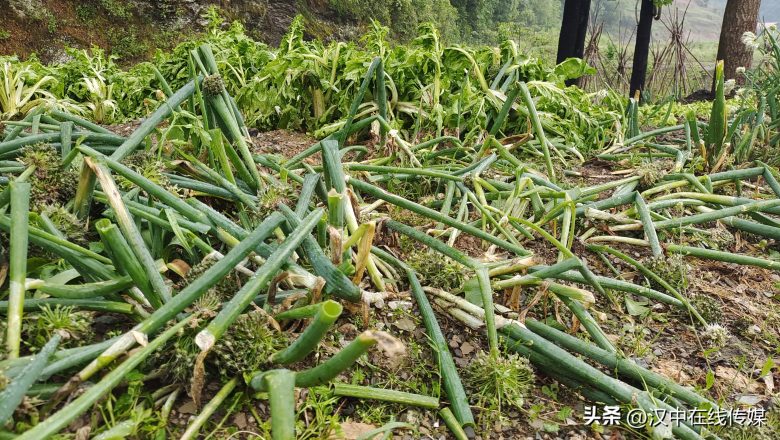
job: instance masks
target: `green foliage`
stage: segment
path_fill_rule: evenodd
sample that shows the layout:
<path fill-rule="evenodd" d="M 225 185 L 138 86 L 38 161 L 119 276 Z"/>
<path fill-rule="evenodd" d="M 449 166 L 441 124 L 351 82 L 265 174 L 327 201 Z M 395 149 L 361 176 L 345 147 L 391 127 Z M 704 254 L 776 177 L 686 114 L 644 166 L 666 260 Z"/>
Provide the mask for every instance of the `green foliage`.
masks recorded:
<path fill-rule="evenodd" d="M 77 179 L 77 175 L 72 169 L 60 167 L 60 155 L 53 146 L 49 144 L 40 143 L 24 148 L 21 152 L 21 156 L 18 160 L 27 166 L 35 166 L 35 171 L 30 178 L 31 188 L 31 207 L 39 207 L 47 205 L 65 204 L 75 193 L 75 188 L 73 184 Z"/>
<path fill-rule="evenodd" d="M 437 29 L 447 38 L 455 38 L 458 34 L 458 30 L 455 25 L 458 19 L 458 12 L 448 0 L 382 0 L 371 2 L 359 0 L 329 0 L 330 5 L 339 13 L 366 22 L 376 20 L 391 29 L 394 36 L 402 40 L 408 40 L 415 37 L 417 27 L 426 22 L 431 22 L 435 24 Z"/>
<path fill-rule="evenodd" d="M 466 271 L 464 267 L 453 260 L 431 252 L 426 249 L 412 251 L 406 257 L 406 262 L 420 275 L 427 285 L 445 290 L 449 292 L 462 288 L 465 278 Z"/>
<path fill-rule="evenodd" d="M 24 339 L 31 352 L 37 352 L 42 347 L 56 334 L 64 335 L 60 344 L 61 348 L 84 345 L 88 343 L 92 335 L 91 328 L 91 314 L 87 312 L 76 311 L 71 307 L 56 305 L 52 307 L 46 305 L 38 312 L 26 316 L 23 329 Z"/>
<path fill-rule="evenodd" d="M 80 4 L 76 6 L 76 15 L 81 22 L 88 24 L 92 22 L 96 18 L 97 14 L 97 10 L 93 5 L 89 4 Z"/>
<path fill-rule="evenodd" d="M 270 356 L 288 345 L 285 335 L 273 329 L 268 315 L 259 309 L 240 315 L 236 321 L 217 342 L 213 349 L 211 361 L 217 369 L 222 377 L 232 377 L 238 374 L 260 370 L 264 366 L 269 363 Z"/>
<path fill-rule="evenodd" d="M 119 0 L 100 0 L 100 4 L 107 13 L 111 16 L 115 18 L 120 18 L 125 19 L 129 18 L 132 14 L 132 3 Z"/>
<path fill-rule="evenodd" d="M 534 383 L 535 376 L 528 360 L 517 354 L 506 354 L 498 355 L 480 351 L 471 361 L 464 377 L 466 387 L 471 391 L 477 407 L 482 407 L 481 424 L 486 427 L 492 426 L 494 422 L 504 417 L 504 412 L 511 408 L 520 409 L 525 401 L 526 397 Z"/>

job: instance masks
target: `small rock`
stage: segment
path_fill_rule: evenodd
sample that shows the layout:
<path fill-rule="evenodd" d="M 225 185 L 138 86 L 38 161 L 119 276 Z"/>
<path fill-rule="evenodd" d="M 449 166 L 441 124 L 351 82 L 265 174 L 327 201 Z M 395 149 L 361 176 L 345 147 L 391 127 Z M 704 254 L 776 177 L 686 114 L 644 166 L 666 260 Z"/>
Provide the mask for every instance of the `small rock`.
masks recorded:
<path fill-rule="evenodd" d="M 664 351 L 659 348 L 658 348 L 654 350 L 653 353 L 656 356 L 662 356 Z"/>
<path fill-rule="evenodd" d="M 194 400 L 190 399 L 180 407 L 179 406 L 178 412 L 184 414 L 196 414 L 198 411 L 197 407 L 195 404 Z"/>
<path fill-rule="evenodd" d="M 389 301 L 388 306 L 389 304 L 390 309 L 395 310 L 399 309 L 404 310 L 411 310 L 412 306 L 412 303 L 408 301 L 394 300 L 393 301 Z"/>
<path fill-rule="evenodd" d="M 246 414 L 242 412 L 236 414 L 233 419 L 233 424 L 240 429 L 244 429 L 248 426 L 248 422 Z"/>
<path fill-rule="evenodd" d="M 463 343 L 460 347 L 461 352 L 465 355 L 469 355 L 471 353 L 475 351 L 476 347 L 475 347 L 467 341 Z"/>
<path fill-rule="evenodd" d="M 404 317 L 393 322 L 393 326 L 401 330 L 407 331 L 409 332 L 415 329 L 416 327 L 415 323 L 410 319 L 406 317 Z"/>
<path fill-rule="evenodd" d="M 748 394 L 744 395 L 740 395 L 737 399 L 737 402 L 741 404 L 753 406 L 758 404 L 763 400 L 763 396 L 752 394 Z"/>
<path fill-rule="evenodd" d="M 346 323 L 338 327 L 338 332 L 342 334 L 353 334 L 357 332 L 357 328 L 354 324 L 350 323 Z"/>

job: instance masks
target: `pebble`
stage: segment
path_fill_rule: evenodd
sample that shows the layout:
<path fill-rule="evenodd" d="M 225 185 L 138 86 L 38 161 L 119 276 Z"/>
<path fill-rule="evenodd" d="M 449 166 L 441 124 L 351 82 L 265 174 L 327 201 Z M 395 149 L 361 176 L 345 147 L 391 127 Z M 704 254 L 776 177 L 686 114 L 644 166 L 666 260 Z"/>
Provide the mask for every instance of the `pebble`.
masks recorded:
<path fill-rule="evenodd" d="M 460 349 L 463 355 L 468 355 L 473 352 L 475 351 L 476 347 L 475 347 L 467 341 L 463 343 L 460 347 Z"/>
<path fill-rule="evenodd" d="M 394 300 L 393 301 L 389 301 L 388 306 L 389 304 L 390 309 L 395 310 L 399 309 L 408 311 L 412 309 L 412 304 L 410 301 Z"/>

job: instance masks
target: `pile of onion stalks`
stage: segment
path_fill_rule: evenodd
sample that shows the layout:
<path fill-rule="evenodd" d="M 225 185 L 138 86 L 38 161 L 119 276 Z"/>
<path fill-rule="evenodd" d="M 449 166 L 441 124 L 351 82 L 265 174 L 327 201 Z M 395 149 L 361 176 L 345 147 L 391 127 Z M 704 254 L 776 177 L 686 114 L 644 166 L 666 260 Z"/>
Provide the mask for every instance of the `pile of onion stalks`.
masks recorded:
<path fill-rule="evenodd" d="M 383 66 L 379 57 L 370 65 L 347 118 L 338 131 L 291 158 L 254 152 L 239 110 L 224 88 L 208 45 L 192 51 L 191 82 L 173 93 L 126 138 L 65 112 L 34 110 L 21 122 L 7 126 L 0 142 L 0 227 L 10 238 L 7 300 L 0 303 L 7 320 L 6 357 L 0 364 L 10 380 L 0 400 L 0 423 L 11 420 L 20 401 L 35 388 L 49 386 L 45 418 L 24 432 L 5 433 L 24 439 L 42 439 L 59 432 L 122 383 L 123 379 L 187 325 L 200 324 L 195 343 L 204 358 L 242 314 L 257 306 L 280 322 L 299 320 L 306 323 L 289 345 L 270 356 L 267 369 L 227 380 L 186 429 L 183 438 L 193 438 L 232 393 L 246 389 L 269 401 L 273 439 L 295 439 L 295 389 L 333 383 L 374 345 L 392 352 L 399 342 L 389 334 L 367 329 L 333 355 L 304 370 L 293 367 L 313 354 L 349 304 L 358 304 L 366 312 L 394 292 L 410 292 L 434 350 L 445 393 L 441 396 L 425 396 L 336 383 L 335 394 L 436 409 L 456 438 L 472 437 L 476 428 L 472 408 L 439 321 L 447 318 L 484 333 L 484 344 L 492 356 L 505 356 L 504 347 L 529 358 L 544 373 L 594 402 L 629 405 L 646 410 L 716 406 L 707 398 L 629 360 L 614 346 L 594 315 L 618 295 L 636 296 L 683 311 L 697 328 L 708 324 L 682 292 L 628 253 L 629 248 L 662 259 L 672 254 L 776 270 L 780 262 L 680 242 L 680 238 L 709 234 L 714 225 L 769 240 L 780 239 L 780 185 L 766 164 L 700 175 L 682 172 L 693 151 L 649 143 L 653 137 L 673 130 L 642 133 L 605 152 L 605 160 L 646 145 L 674 159 L 673 171 L 645 188 L 638 172 L 592 186 L 573 186 L 556 178 L 556 170 L 578 157 L 577 149 L 556 147 L 546 136 L 525 84 L 517 82 L 492 111 L 482 137 L 467 146 L 457 137 L 445 136 L 414 143 L 388 123 Z M 59 335 L 34 354 L 22 356 L 21 323 L 26 313 L 57 306 L 123 315 L 133 329 L 88 345 L 58 350 Z M 37 167 L 18 161 L 27 147 L 45 143 L 58 152 L 58 167 L 78 169 L 75 194 L 64 207 L 85 223 L 96 247 L 74 243 L 30 200 Z M 434 257 L 462 265 L 468 281 L 449 292 L 429 285 L 392 242 L 402 237 L 424 247 Z M 527 316 L 514 305 L 495 302 L 505 291 L 513 298 L 550 294 L 579 326 L 566 334 Z M 249 278 L 212 316 L 200 316 L 193 306 L 211 288 L 234 269 Z M 140 149 L 162 158 L 168 186 L 152 180 L 124 162 Z M 60 259 L 62 269 L 45 279 L 28 279 L 27 256 L 34 248 Z M 186 274 L 178 260 L 215 262 L 182 289 L 172 282 Z M 433 190 L 414 201 L 388 190 L 390 182 Z M 698 439 L 707 433 L 687 421 L 672 429 L 677 438 Z M 528 115 L 529 133 L 503 133 L 505 120 Z M 168 413 L 183 389 L 175 387 L 156 397 L 157 406 Z M 638 273 L 649 282 L 637 284 L 622 279 L 619 266 Z M 480 252 L 458 248 L 462 235 L 476 238 Z M 294 196 L 269 200 L 268 194 L 281 187 L 294 187 Z M 377 100 L 375 114 L 355 118 L 366 100 Z M 196 117 L 198 128 L 179 129 L 183 113 Z M 67 398 L 89 379 L 95 383 L 73 400 Z M 543 247 L 554 251 L 547 261 L 530 250 Z M 413 212 L 416 224 L 406 224 L 397 212 Z M 372 150 L 355 143 L 366 137 L 377 141 Z M 692 125 L 672 127 L 691 135 Z"/>

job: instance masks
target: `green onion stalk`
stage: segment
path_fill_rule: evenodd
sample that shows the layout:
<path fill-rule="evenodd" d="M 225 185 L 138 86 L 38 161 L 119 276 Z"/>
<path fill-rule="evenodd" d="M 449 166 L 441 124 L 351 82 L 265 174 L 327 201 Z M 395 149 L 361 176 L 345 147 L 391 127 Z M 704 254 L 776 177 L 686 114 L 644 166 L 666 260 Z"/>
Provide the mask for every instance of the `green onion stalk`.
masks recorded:
<path fill-rule="evenodd" d="M 152 294 L 147 298 L 154 308 L 158 308 L 164 303 L 171 299 L 170 289 L 165 283 L 159 271 L 149 250 L 146 246 L 142 236 L 135 222 L 124 203 L 115 182 L 105 164 L 88 157 L 83 160 L 92 170 L 100 183 L 114 213 L 119 228 L 126 239 L 130 248 L 140 264 L 152 288 Z"/>
<path fill-rule="evenodd" d="M 392 339 L 392 337 L 383 332 L 369 330 L 362 333 L 354 340 L 330 358 L 322 363 L 309 369 L 296 373 L 295 382 L 295 386 L 305 388 L 323 385 L 331 381 L 341 373 L 351 367 L 366 351 L 379 342 L 385 340 Z M 268 391 L 265 377 L 269 372 L 254 373 L 250 381 L 250 386 L 257 391 Z"/>
<path fill-rule="evenodd" d="M 19 373 L 0 393 L 0 424 L 4 425 L 12 416 L 15 410 L 22 401 L 30 388 L 40 377 L 49 359 L 61 340 L 61 335 L 55 334 L 46 344 L 41 350 Z"/>
<path fill-rule="evenodd" d="M 127 242 L 120 232 L 117 226 L 113 224 L 107 219 L 101 219 L 95 222 L 95 228 L 100 236 L 101 240 L 114 263 L 114 267 L 121 273 L 128 275 L 133 281 L 135 285 L 144 295 L 147 300 L 150 295 L 154 295 L 153 289 L 144 269 L 138 260 L 132 252 Z"/>
<path fill-rule="evenodd" d="M 329 300 L 319 304 L 313 319 L 300 336 L 290 345 L 286 348 L 275 353 L 271 357 L 272 362 L 283 365 L 290 364 L 301 360 L 314 350 L 325 335 L 341 314 L 343 308 L 339 303 Z"/>
<path fill-rule="evenodd" d="M 490 282 L 488 271 L 482 264 L 476 261 L 457 250 L 434 238 L 413 228 L 390 219 L 385 221 L 386 226 L 417 241 L 471 269 L 475 272 L 479 289 L 481 294 L 482 304 L 486 313 L 486 326 L 490 350 L 494 355 L 498 355 L 498 340 L 495 321 L 493 319 L 493 291 Z"/>
<path fill-rule="evenodd" d="M 601 252 L 606 252 L 620 259 L 639 270 L 645 276 L 656 282 L 660 285 L 686 306 L 686 308 L 701 324 L 706 326 L 707 322 L 682 294 L 681 294 L 665 280 L 653 272 L 636 260 L 626 254 L 608 246 L 602 246 L 589 244 L 587 248 L 592 251 Z"/>
<path fill-rule="evenodd" d="M 308 236 L 323 214 L 323 210 L 319 208 L 308 215 L 277 249 L 233 297 L 229 302 L 225 304 L 215 318 L 202 330 L 196 336 L 195 341 L 202 351 L 208 351 L 240 314 L 252 301 L 257 295 L 271 280 L 286 261 Z"/>
<path fill-rule="evenodd" d="M 408 406 L 414 406 L 429 409 L 439 409 L 439 399 L 434 397 L 423 395 L 386 389 L 341 383 L 336 383 L 334 386 L 334 393 L 336 396 L 349 397 L 361 399 L 376 400 L 387 402 L 396 403 Z"/>
<path fill-rule="evenodd" d="M 180 440 L 190 440 L 198 438 L 198 434 L 201 428 L 219 408 L 232 392 L 238 383 L 238 378 L 233 378 L 225 383 L 209 402 L 205 405 L 201 411 L 189 425 L 180 438 Z"/>
<path fill-rule="evenodd" d="M 19 358 L 20 350 L 22 322 L 25 298 L 25 288 L 27 268 L 28 234 L 28 220 L 30 189 L 30 184 L 25 182 L 10 182 L 11 201 L 10 238 L 9 265 L 9 295 L 7 317 L 6 346 L 9 358 Z"/>
<path fill-rule="evenodd" d="M 436 352 L 440 373 L 447 396 L 458 423 L 458 427 L 464 427 L 472 431 L 475 424 L 467 396 L 448 345 L 431 305 L 424 291 L 414 270 L 392 255 L 375 247 L 372 251 L 383 259 L 392 263 L 405 270 L 409 281 L 410 290 L 417 305 L 428 335 Z"/>
<path fill-rule="evenodd" d="M 271 430 L 272 440 L 295 440 L 295 434 L 295 373 L 289 370 L 283 369 L 279 370 L 273 370 L 264 375 L 265 384 L 268 390 L 271 418 Z"/>
<path fill-rule="evenodd" d="M 279 214 L 273 212 L 250 234 L 213 265 L 206 270 L 201 276 L 191 282 L 168 302 L 138 324 L 130 331 L 122 335 L 78 373 L 60 389 L 54 399 L 56 401 L 70 395 L 78 385 L 89 378 L 129 350 L 138 343 L 138 338 L 154 333 L 189 306 L 225 276 L 264 240 L 270 236 L 273 232 L 285 219 Z"/>
<path fill-rule="evenodd" d="M 20 440 L 35 440 L 49 437 L 55 434 L 67 426 L 75 419 L 90 408 L 118 385 L 150 355 L 192 321 L 193 316 L 184 319 L 161 334 L 146 345 L 131 355 L 94 385 L 86 389 L 82 394 L 58 411 L 16 438 Z"/>

